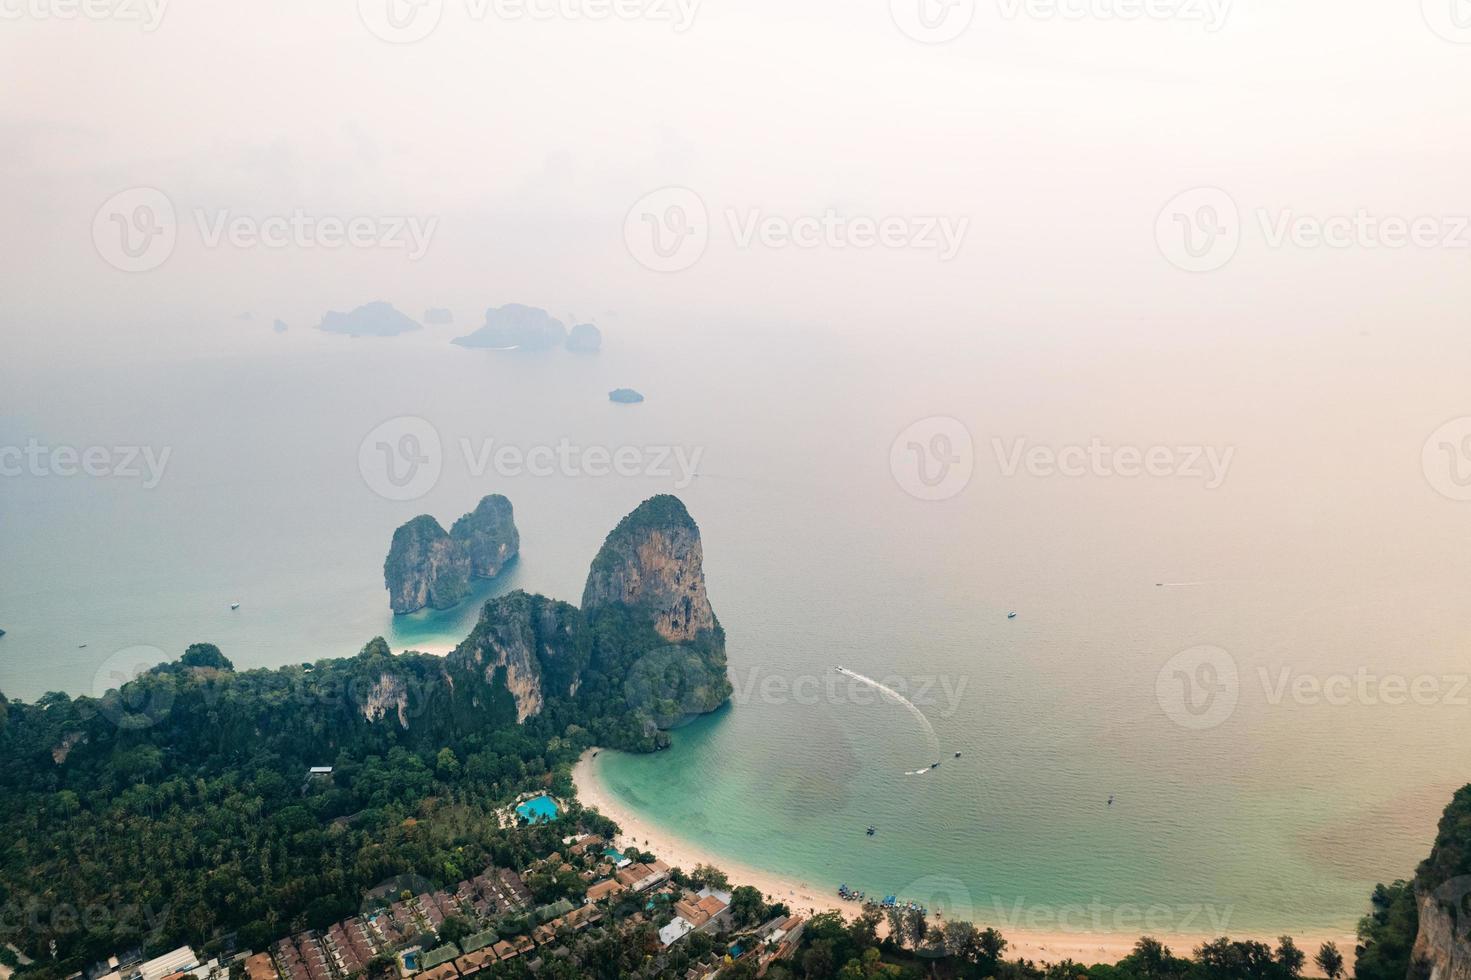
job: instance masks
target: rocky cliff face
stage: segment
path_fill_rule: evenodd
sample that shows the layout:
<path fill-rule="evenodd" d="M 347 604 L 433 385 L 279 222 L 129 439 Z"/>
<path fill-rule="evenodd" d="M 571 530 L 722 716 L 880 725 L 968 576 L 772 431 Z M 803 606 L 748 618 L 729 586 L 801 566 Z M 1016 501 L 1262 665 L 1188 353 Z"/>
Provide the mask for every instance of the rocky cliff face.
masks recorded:
<path fill-rule="evenodd" d="M 409 728 L 408 710 L 409 706 L 407 687 L 403 678 L 393 674 L 383 673 L 367 691 L 360 706 L 364 719 L 371 723 L 376 723 L 391 713 L 395 716 L 400 726 L 405 729 Z"/>
<path fill-rule="evenodd" d="M 548 695 L 566 697 L 573 695 L 587 658 L 587 642 L 580 612 L 568 604 L 519 590 L 488 601 L 472 634 L 448 657 L 452 668 L 468 671 L 480 681 L 495 686 L 498 672 L 515 703 L 518 723 L 540 713 Z"/>
<path fill-rule="evenodd" d="M 396 529 L 384 568 L 385 584 L 390 594 L 390 606 L 396 614 L 407 614 L 426 607 L 445 610 L 469 595 L 471 578 L 491 578 L 519 553 L 519 534 L 515 526 L 510 502 L 502 495 L 490 495 L 482 499 L 474 511 L 457 520 L 448 534 L 431 515 L 421 515 Z"/>
<path fill-rule="evenodd" d="M 1428 976 L 1429 980 L 1471 980 L 1471 784 L 1457 791 L 1441 818 L 1435 843 L 1430 855 L 1417 870 L 1414 884 L 1418 918 L 1418 931 L 1411 956 L 1410 976 Z"/>
<path fill-rule="evenodd" d="M 576 713 L 608 744 L 646 751 L 668 743 L 662 730 L 719 707 L 730 695 L 723 635 L 706 593 L 699 529 L 679 500 L 664 495 L 645 502 L 617 525 L 594 561 L 584 590 L 583 608 L 518 590 L 486 601 L 473 632 L 444 660 L 444 680 L 432 679 L 417 698 L 380 675 L 363 708 L 366 720 L 421 725 L 420 716 L 435 723 L 495 726 L 532 719 L 557 700 Z M 395 552 L 427 564 L 420 575 L 406 575 L 396 592 L 392 573 L 388 576 L 394 601 L 428 601 L 435 597 L 434 565 L 464 561 L 463 576 L 498 570 L 517 550 L 517 538 L 508 501 L 488 497 L 447 536 L 430 517 L 415 519 L 395 536 Z"/>
<path fill-rule="evenodd" d="M 452 527 L 450 536 L 464 550 L 470 561 L 472 575 L 478 578 L 491 578 L 498 574 L 507 563 L 519 553 L 519 533 L 514 522 L 512 505 L 506 497 L 496 494 L 484 497 L 473 512 L 462 516 Z"/>
<path fill-rule="evenodd" d="M 690 642 L 719 628 L 706 592 L 700 531 L 680 500 L 672 496 L 662 495 L 648 499 L 625 518 L 608 537 L 592 565 L 583 596 L 583 611 L 590 614 L 608 606 L 619 605 L 648 612 L 657 633 L 671 643 Z"/>
<path fill-rule="evenodd" d="M 420 515 L 397 529 L 384 565 L 385 585 L 389 592 L 391 609 L 399 615 L 427 607 L 445 610 L 468 596 L 471 568 L 470 558 L 431 515 Z"/>
<path fill-rule="evenodd" d="M 1421 962 L 1429 969 L 1429 980 L 1471 980 L 1471 937 L 1467 913 L 1463 908 L 1457 916 L 1438 895 L 1417 890 L 1416 899 L 1419 912 L 1419 929 L 1411 957 L 1412 963 Z"/>

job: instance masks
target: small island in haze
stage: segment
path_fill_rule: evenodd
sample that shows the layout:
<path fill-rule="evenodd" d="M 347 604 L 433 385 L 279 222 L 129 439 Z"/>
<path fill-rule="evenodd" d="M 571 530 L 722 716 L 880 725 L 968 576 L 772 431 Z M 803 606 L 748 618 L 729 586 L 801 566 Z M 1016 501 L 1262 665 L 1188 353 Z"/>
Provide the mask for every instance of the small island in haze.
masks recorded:
<path fill-rule="evenodd" d="M 643 402 L 645 399 L 643 394 L 633 389 L 627 388 L 618 388 L 609 392 L 609 400 L 615 403 L 624 404 L 635 404 Z"/>

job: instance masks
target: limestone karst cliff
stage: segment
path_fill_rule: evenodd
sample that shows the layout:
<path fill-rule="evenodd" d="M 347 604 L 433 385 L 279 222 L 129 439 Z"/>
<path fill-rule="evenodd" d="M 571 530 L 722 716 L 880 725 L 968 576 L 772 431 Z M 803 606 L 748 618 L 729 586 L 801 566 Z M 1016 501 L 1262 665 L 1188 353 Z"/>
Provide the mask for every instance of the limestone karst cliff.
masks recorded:
<path fill-rule="evenodd" d="M 592 564 L 582 599 L 583 611 L 590 614 L 614 604 L 646 610 L 657 633 L 669 642 L 690 642 L 705 634 L 714 634 L 719 628 L 707 594 L 703 565 L 703 550 L 699 529 L 680 500 L 667 494 L 648 499 L 621 521 L 607 539 Z"/>
<path fill-rule="evenodd" d="M 498 494 L 482 498 L 475 510 L 458 519 L 449 533 L 431 515 L 420 515 L 396 529 L 383 569 L 391 608 L 399 615 L 425 608 L 446 609 L 462 601 L 471 592 L 471 579 L 495 577 L 519 552 L 519 538 L 510 501 Z"/>
<path fill-rule="evenodd" d="M 464 599 L 470 593 L 470 558 L 431 515 L 420 515 L 396 529 L 384 566 L 385 585 L 389 593 L 390 606 L 396 614 L 410 613 L 426 607 L 437 609 L 449 608 Z"/>

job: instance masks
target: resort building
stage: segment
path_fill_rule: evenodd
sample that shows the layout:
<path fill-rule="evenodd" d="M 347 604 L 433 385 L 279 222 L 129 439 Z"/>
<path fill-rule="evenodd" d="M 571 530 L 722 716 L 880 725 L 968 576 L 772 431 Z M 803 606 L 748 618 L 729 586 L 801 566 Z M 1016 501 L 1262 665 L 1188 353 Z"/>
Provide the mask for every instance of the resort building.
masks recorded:
<path fill-rule="evenodd" d="M 662 861 L 657 860 L 649 864 L 632 863 L 616 872 L 615 879 L 636 892 L 641 892 L 667 879 L 670 871 L 669 866 Z"/>
<path fill-rule="evenodd" d="M 611 878 L 591 885 L 587 891 L 586 896 L 587 902 L 596 903 L 626 890 L 626 886 L 619 881 Z"/>
<path fill-rule="evenodd" d="M 201 967 L 201 962 L 191 948 L 184 946 L 142 964 L 138 969 L 139 980 L 160 980 L 174 974 L 180 974 Z"/>
<path fill-rule="evenodd" d="M 660 944 L 666 947 L 670 946 L 693 931 L 694 927 L 691 923 L 679 916 L 675 916 L 667 925 L 658 930 Z"/>

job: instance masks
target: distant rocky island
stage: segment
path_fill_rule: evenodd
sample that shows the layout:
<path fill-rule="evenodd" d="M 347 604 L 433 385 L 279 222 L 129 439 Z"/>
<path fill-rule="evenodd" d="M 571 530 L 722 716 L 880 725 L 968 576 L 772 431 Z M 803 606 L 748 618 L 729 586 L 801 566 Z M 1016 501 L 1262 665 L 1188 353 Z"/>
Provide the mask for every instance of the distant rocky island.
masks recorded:
<path fill-rule="evenodd" d="M 515 525 L 512 506 L 506 497 L 496 494 L 485 496 L 473 511 L 459 518 L 448 533 L 432 515 L 419 515 L 396 529 L 384 566 L 385 585 L 394 614 L 411 613 L 427 607 L 439 610 L 454 606 L 470 595 L 472 579 L 494 578 L 519 552 L 519 533 Z"/>
<path fill-rule="evenodd" d="M 318 328 L 324 332 L 342 334 L 355 337 L 388 337 L 421 329 L 421 325 L 385 301 L 376 301 L 358 307 L 347 313 L 332 311 L 325 314 Z"/>
<path fill-rule="evenodd" d="M 594 325 L 589 323 L 583 323 L 572 326 L 565 345 L 569 351 L 576 353 L 595 353 L 600 350 L 602 339 L 600 330 Z"/>
<path fill-rule="evenodd" d="M 645 399 L 641 393 L 633 389 L 627 388 L 618 388 L 609 392 L 609 400 L 616 403 L 625 404 L 634 404 L 643 402 Z"/>
<path fill-rule="evenodd" d="M 453 340 L 455 345 L 475 349 L 542 351 L 561 346 L 578 353 L 595 353 L 601 348 L 601 332 L 592 324 L 578 324 L 569 331 L 563 322 L 541 308 L 512 303 L 487 309 L 484 324 L 471 333 Z"/>

